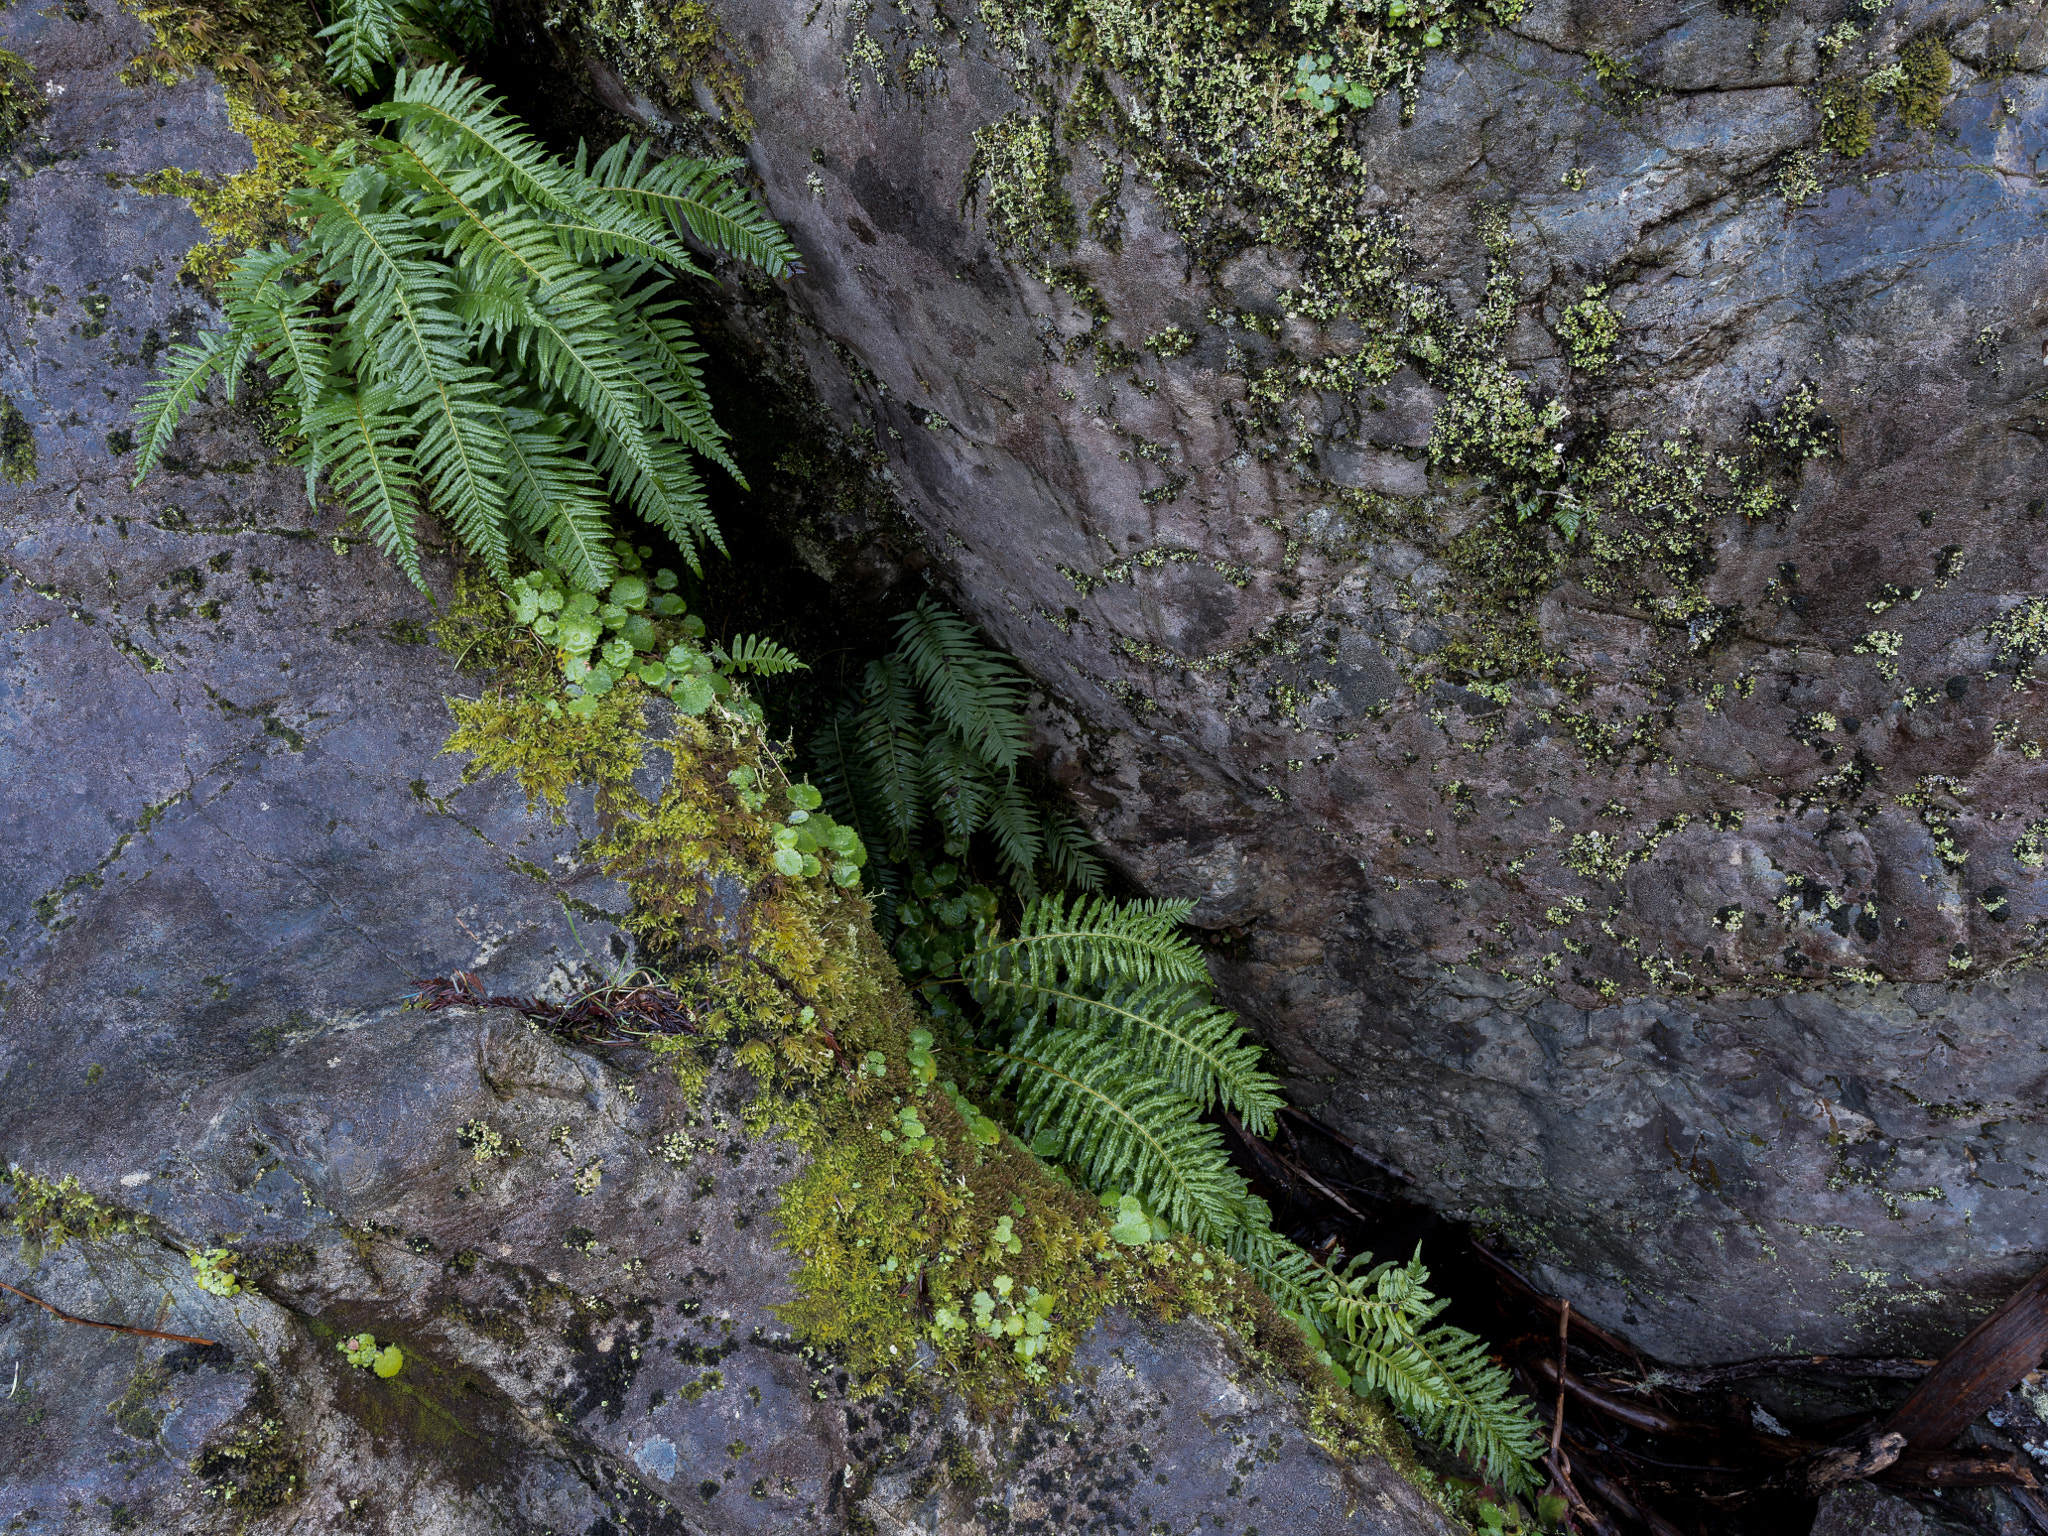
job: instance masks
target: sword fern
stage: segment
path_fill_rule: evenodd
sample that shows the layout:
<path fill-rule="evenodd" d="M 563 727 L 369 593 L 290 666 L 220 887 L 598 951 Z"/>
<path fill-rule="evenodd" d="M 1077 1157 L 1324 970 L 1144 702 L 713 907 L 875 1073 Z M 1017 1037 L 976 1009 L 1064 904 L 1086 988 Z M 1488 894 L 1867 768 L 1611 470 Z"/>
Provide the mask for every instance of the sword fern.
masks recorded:
<path fill-rule="evenodd" d="M 747 194 L 726 180 L 737 162 L 658 159 L 627 143 L 570 164 L 549 154 L 475 82 L 442 64 L 397 73 L 390 100 L 364 109 L 390 136 L 337 158 L 308 155 L 308 185 L 289 197 L 301 238 L 242 256 L 223 288 L 226 328 L 177 347 L 141 405 L 137 483 L 161 461 L 178 421 L 216 380 L 231 400 L 248 361 L 260 361 L 291 403 L 310 495 L 321 477 L 416 584 L 423 584 L 417 521 L 430 507 L 504 579 L 514 548 L 598 592 L 614 577 L 607 503 L 621 504 L 674 539 L 694 568 L 701 545 L 723 548 L 696 463 L 701 459 L 740 479 L 702 382 L 701 359 L 671 283 L 676 275 L 702 276 L 686 238 L 787 275 L 796 249 Z M 330 31 L 346 58 L 387 46 L 383 29 L 415 11 L 359 0 Z"/>

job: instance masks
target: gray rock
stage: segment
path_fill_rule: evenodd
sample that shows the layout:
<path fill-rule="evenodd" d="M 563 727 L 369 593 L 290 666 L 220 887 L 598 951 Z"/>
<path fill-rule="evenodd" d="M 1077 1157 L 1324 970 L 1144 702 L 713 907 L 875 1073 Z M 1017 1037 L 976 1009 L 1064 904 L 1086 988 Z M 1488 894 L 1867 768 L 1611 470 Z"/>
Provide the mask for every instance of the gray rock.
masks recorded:
<path fill-rule="evenodd" d="M 1444 1534 L 1454 1529 L 1383 1456 L 1341 1464 L 1309 1441 L 1294 1389 L 1263 1380 L 1216 1329 L 1115 1315 L 1090 1342 L 1062 1408 L 976 1423 L 927 1371 L 870 1398 L 778 1322 L 796 1260 L 777 1245 L 776 1192 L 803 1167 L 796 1148 L 740 1124 L 750 1089 L 728 1072 L 687 1101 L 669 1068 L 632 1054 L 611 1066 L 559 1045 L 510 1012 L 407 1010 L 421 980 L 470 970 L 489 994 L 559 996 L 635 959 L 612 920 L 628 898 L 587 860 L 588 797 L 558 826 L 503 780 L 464 784 L 444 699 L 470 685 L 427 634 L 436 613 L 376 552 L 305 506 L 302 477 L 274 461 L 251 414 L 210 406 L 181 430 L 167 469 L 134 491 L 120 433 L 164 343 L 211 318 L 176 268 L 202 230 L 181 200 L 139 194 L 128 179 L 166 166 L 229 172 L 248 163 L 213 82 L 123 87 L 115 74 L 148 38 L 111 0 L 0 14 L 0 39 L 63 91 L 12 162 L 0 229 L 6 315 L 0 386 L 35 432 L 36 478 L 0 486 L 0 1161 L 16 1172 L 0 1218 L 20 1217 L 35 1180 L 73 1179 L 101 1214 L 1 1262 L 8 1283 L 76 1316 L 188 1336 L 189 1343 L 91 1329 L 0 1294 L 0 1521 L 10 1532 L 663 1533 L 1057 1530 L 1150 1524 L 1185 1532 L 1225 1508 L 1276 1528 Z M 366 1329 L 405 1357 L 390 1379 L 347 1363 L 339 1342 Z M 201 1288 L 188 1254 L 232 1249 L 241 1289 L 225 1297 Z M 714 942 L 738 893 L 721 885 L 705 921 Z"/>
<path fill-rule="evenodd" d="M 1365 398 L 1304 390 L 1263 417 L 1248 402 L 1261 368 L 1346 352 L 1359 334 L 1276 318 L 1303 257 L 1245 237 L 1212 263 L 1184 246 L 1140 168 L 1124 174 L 1118 244 L 1083 235 L 1055 289 L 989 241 L 973 136 L 1014 112 L 1061 112 L 1081 78 L 1034 41 L 1029 82 L 1010 43 L 925 4 L 808 8 L 734 0 L 720 9 L 750 60 L 751 165 L 806 255 L 783 352 L 848 432 L 872 430 L 937 577 L 1046 687 L 1044 751 L 1125 874 L 1156 894 L 1198 898 L 1196 922 L 1248 931 L 1218 979 L 1293 1069 L 1296 1094 L 1417 1182 L 1426 1199 L 1507 1234 L 1573 1302 L 1666 1358 L 1704 1360 L 1779 1351 L 1934 1352 L 2048 1255 L 2036 1113 L 2045 999 L 2033 956 L 2048 906 L 2031 825 L 2048 803 L 2040 686 L 1998 630 L 2044 589 L 2039 128 L 2048 115 L 2038 17 L 1963 0 L 1895 4 L 1844 59 L 1875 70 L 1922 33 L 1953 37 L 1957 65 L 1938 131 L 1908 127 L 1882 99 L 1877 146 L 1853 167 L 1816 150 L 1831 6 L 1794 4 L 1766 22 L 1696 6 L 1546 5 L 1426 66 L 1408 119 L 1391 93 L 1360 118 L 1359 217 L 1399 219 L 1408 280 L 1469 316 L 1489 281 L 1481 210 L 1506 210 L 1517 310 L 1500 355 L 1584 419 L 1740 456 L 1752 425 L 1810 377 L 1840 429 L 1840 452 L 1779 473 L 1788 504 L 1759 519 L 1710 506 L 1689 523 L 1648 488 L 1617 497 L 1599 531 L 1644 530 L 1673 566 L 1605 584 L 1583 550 L 1549 573 L 1558 537 L 1417 458 L 1442 398 L 1410 365 Z M 690 96 L 631 40 L 562 28 L 641 94 L 608 100 L 687 141 Z M 1621 319 L 1616 364 L 1601 375 L 1567 368 L 1559 328 L 1592 282 Z M 1087 134 L 1062 143 L 1068 191 L 1085 210 L 1117 148 Z M 1269 319 L 1274 337 L 1208 324 L 1210 306 Z M 1140 351 L 1167 325 L 1194 338 L 1177 358 Z M 1806 168 L 1828 184 L 1797 207 L 1781 192 Z M 1079 281 L 1099 296 L 1100 335 L 1069 293 Z M 735 335 L 777 334 L 742 314 Z"/>

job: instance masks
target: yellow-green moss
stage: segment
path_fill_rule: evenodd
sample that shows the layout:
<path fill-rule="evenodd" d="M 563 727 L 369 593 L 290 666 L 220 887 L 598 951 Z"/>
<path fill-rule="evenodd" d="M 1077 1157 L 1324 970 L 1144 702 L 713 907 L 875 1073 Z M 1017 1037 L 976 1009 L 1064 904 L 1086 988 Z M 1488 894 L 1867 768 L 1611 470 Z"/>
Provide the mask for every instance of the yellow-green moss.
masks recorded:
<path fill-rule="evenodd" d="M 356 131 L 353 110 L 326 79 L 322 49 L 314 35 L 322 23 L 300 0 L 224 0 L 218 3 L 161 6 L 130 1 L 135 14 L 153 30 L 155 46 L 129 63 L 121 78 L 133 85 L 147 79 L 169 85 L 203 68 L 212 70 L 223 87 L 231 126 L 248 140 L 257 165 L 224 179 L 172 168 L 137 181 L 140 191 L 185 196 L 213 238 L 189 252 L 183 270 L 210 286 L 219 282 L 243 251 L 284 238 L 289 231 L 284 195 L 305 183 L 301 147 L 329 153 Z"/>
<path fill-rule="evenodd" d="M 1952 59 L 1939 36 L 1930 35 L 1914 41 L 1901 51 L 1900 58 L 1904 79 L 1897 92 L 1896 99 L 1901 118 L 1909 124 L 1930 129 L 1939 126 L 1944 99 L 1951 85 Z"/>
<path fill-rule="evenodd" d="M 97 1199 L 81 1185 L 75 1174 L 52 1180 L 35 1175 L 17 1164 L 11 1164 L 0 1180 L 12 1187 L 12 1208 L 6 1215 L 29 1251 L 38 1254 L 59 1250 L 69 1241 L 99 1242 L 141 1230 L 141 1219 Z"/>
<path fill-rule="evenodd" d="M 29 123 L 46 109 L 47 99 L 37 84 L 31 67 L 15 53 L 0 48 L 0 151 L 9 147 Z"/>
<path fill-rule="evenodd" d="M 0 477 L 18 483 L 34 479 L 37 471 L 37 449 L 33 430 L 11 396 L 0 394 Z"/>
<path fill-rule="evenodd" d="M 701 82 L 718 105 L 731 136 L 741 144 L 754 135 L 754 123 L 744 104 L 744 50 L 705 0 L 595 0 L 574 10 L 575 23 L 611 45 L 606 51 L 626 84 L 649 95 L 671 110 L 696 115 L 698 111 L 693 88 Z"/>
<path fill-rule="evenodd" d="M 1229 1329 L 1255 1367 L 1302 1382 L 1318 1405 L 1316 1423 L 1335 1449 L 1399 1445 L 1376 1409 L 1344 1399 L 1303 1335 L 1230 1259 L 1183 1238 L 1131 1248 L 1113 1238 L 1103 1203 L 1069 1184 L 978 1112 L 963 1114 L 947 1084 L 966 1076 L 938 1044 L 921 1066 L 913 1035 L 927 1026 L 874 929 L 865 895 L 772 871 L 772 814 L 748 810 L 730 776 L 740 766 L 781 787 L 776 751 L 758 727 L 718 710 L 650 733 L 651 703 L 636 683 L 623 683 L 585 720 L 549 706 L 560 683 L 555 663 L 479 586 L 464 585 L 438 636 L 457 653 L 494 659 L 498 670 L 477 697 L 449 701 L 457 723 L 446 750 L 471 754 L 466 774 L 511 773 L 535 805 L 561 810 L 575 784 L 591 786 L 600 829 L 588 850 L 634 897 L 627 925 L 668 967 L 667 979 L 697 1022 L 697 1033 L 654 1041 L 690 1083 L 728 1051 L 762 1089 L 745 1117 L 750 1134 L 786 1134 L 806 1152 L 806 1168 L 781 1191 L 781 1238 L 797 1260 L 789 1326 L 873 1385 L 909 1371 L 924 1347 L 967 1401 L 990 1413 L 1058 1380 L 1079 1341 L 1109 1305 L 1212 1318 Z M 652 767 L 665 784 L 652 800 L 644 791 Z M 978 1297 L 994 1330 L 976 1326 Z"/>
<path fill-rule="evenodd" d="M 1859 80 L 1842 80 L 1834 83 L 1822 94 L 1820 139 L 1826 148 L 1847 159 L 1859 158 L 1870 149 L 1875 137 L 1875 117 L 1866 90 Z"/>

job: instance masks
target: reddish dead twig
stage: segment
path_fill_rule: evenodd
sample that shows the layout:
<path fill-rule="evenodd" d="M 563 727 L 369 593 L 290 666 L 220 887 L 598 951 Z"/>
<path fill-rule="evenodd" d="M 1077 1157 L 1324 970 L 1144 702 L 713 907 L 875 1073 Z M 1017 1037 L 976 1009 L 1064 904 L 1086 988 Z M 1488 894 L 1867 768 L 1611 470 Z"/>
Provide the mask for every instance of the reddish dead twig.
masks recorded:
<path fill-rule="evenodd" d="M 698 1033 L 697 1017 L 673 989 L 649 983 L 613 983 L 587 991 L 559 1006 L 531 997 L 487 994 L 474 973 L 456 972 L 449 977 L 423 981 L 413 999 L 415 1005 L 430 1010 L 452 1007 L 502 1008 L 521 1013 L 551 1033 L 580 1045 L 630 1045 L 651 1037 Z"/>
<path fill-rule="evenodd" d="M 156 1330 L 138 1326 L 106 1322 L 73 1315 L 29 1293 L 4 1282 L 0 1282 L 1 1289 L 41 1307 L 63 1321 L 114 1332 L 208 1347 L 217 1347 L 217 1341 Z"/>

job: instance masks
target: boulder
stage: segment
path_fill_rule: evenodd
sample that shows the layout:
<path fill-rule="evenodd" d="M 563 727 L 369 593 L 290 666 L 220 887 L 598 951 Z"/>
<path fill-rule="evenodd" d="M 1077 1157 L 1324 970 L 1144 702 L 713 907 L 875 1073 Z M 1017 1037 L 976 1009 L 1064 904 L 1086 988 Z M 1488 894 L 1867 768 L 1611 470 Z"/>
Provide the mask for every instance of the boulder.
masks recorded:
<path fill-rule="evenodd" d="M 2035 160 L 2048 43 L 2035 13 L 1965 0 L 1903 0 L 1877 14 L 1813 0 L 1770 6 L 1499 4 L 1436 47 L 1399 33 L 1414 69 L 1367 105 L 1312 108 L 1310 32 L 1355 59 L 1364 35 L 1332 7 L 1069 6 L 811 5 L 722 0 L 723 54 L 681 48 L 685 6 L 594 10 L 548 33 L 601 102 L 680 142 L 739 144 L 806 260 L 786 299 L 733 290 L 730 328 L 882 458 L 931 573 L 1043 684 L 1042 762 L 1075 793 L 1121 871 L 1150 893 L 1198 899 L 1225 994 L 1266 1032 L 1303 1101 L 1407 1177 L 1427 1201 L 1505 1237 L 1573 1304 L 1667 1359 L 1705 1361 L 1786 1351 L 1934 1353 L 2045 1258 L 2039 1119 L 2048 779 L 2039 681 L 2044 513 L 2041 191 Z M 844 521 L 800 531 L 849 560 L 873 536 Z"/>
<path fill-rule="evenodd" d="M 793 1336 L 777 1309 L 798 1294 L 777 1203 L 808 1162 L 798 1144 L 749 1119 L 757 1086 L 731 1064 L 685 1076 L 645 1050 L 578 1050 L 535 1028 L 534 1012 L 634 967 L 629 892 L 591 856 L 597 800 L 586 785 L 556 814 L 445 754 L 450 699 L 480 687 L 433 638 L 461 590 L 445 549 L 429 566 L 439 608 L 330 513 L 307 508 L 302 474 L 280 463 L 260 403 L 206 405 L 181 430 L 164 469 L 135 490 L 131 412 L 166 346 L 216 317 L 179 268 L 204 231 L 184 200 L 136 185 L 159 170 L 231 175 L 254 164 L 234 101 L 208 73 L 164 85 L 127 66 L 152 40 L 113 0 L 0 12 L 0 42 L 29 64 L 46 109 L 13 147 L 1 217 L 9 480 L 0 484 L 0 1168 L 0 1213 L 20 1240 L 0 1262 L 0 1523 L 19 1533 L 186 1532 L 949 1532 L 1208 1527 L 1431 1534 L 1456 1529 L 1412 1481 L 1402 1446 L 1333 1455 L 1311 1399 L 1222 1323 L 1115 1309 L 1081 1343 L 1072 1372 L 1030 1405 L 972 1412 L 934 1360 L 867 1382 Z M 457 971 L 466 996 L 523 999 L 521 1007 L 437 1007 Z"/>

